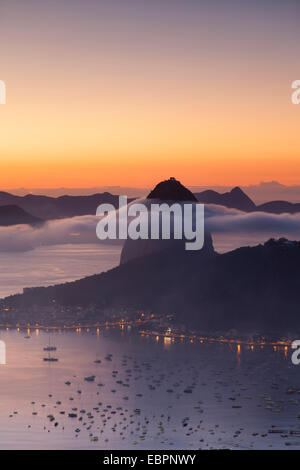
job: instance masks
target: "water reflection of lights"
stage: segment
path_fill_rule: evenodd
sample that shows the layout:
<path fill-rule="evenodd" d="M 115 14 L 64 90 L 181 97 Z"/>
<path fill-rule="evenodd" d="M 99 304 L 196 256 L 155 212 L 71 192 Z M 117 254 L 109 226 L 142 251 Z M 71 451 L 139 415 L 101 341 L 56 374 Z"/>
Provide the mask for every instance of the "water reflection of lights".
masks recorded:
<path fill-rule="evenodd" d="M 239 344 L 237 344 L 237 361 L 238 365 L 240 365 L 241 359 L 241 345 Z"/>
<path fill-rule="evenodd" d="M 284 354 L 287 359 L 288 350 L 288 348 L 286 345 L 284 348 Z"/>
<path fill-rule="evenodd" d="M 176 340 L 182 342 L 185 340 L 193 344 L 207 344 L 218 343 L 223 345 L 227 345 L 232 351 L 236 350 L 238 356 L 241 355 L 242 347 L 252 352 L 255 351 L 255 346 L 263 350 L 266 347 L 272 347 L 273 352 L 283 352 L 286 356 L 288 352 L 291 342 L 288 340 L 279 340 L 275 342 L 273 341 L 268 342 L 265 340 L 255 342 L 250 340 L 243 340 L 231 339 L 222 337 L 218 338 L 210 337 L 198 337 L 194 334 L 192 335 L 186 334 L 172 333 L 170 334 L 153 332 L 149 330 L 144 330 L 139 332 L 141 336 L 151 336 L 156 338 L 154 339 L 158 342 L 160 338 L 163 338 L 164 344 L 169 344 L 169 340 L 173 344 Z"/>
<path fill-rule="evenodd" d="M 145 338 L 154 337 L 157 343 L 162 338 L 165 345 L 173 343 L 179 340 L 181 342 L 188 341 L 192 344 L 204 344 L 217 343 L 229 346 L 232 351 L 236 345 L 237 349 L 237 353 L 240 354 L 242 347 L 252 352 L 256 349 L 264 349 L 264 347 L 272 347 L 273 352 L 283 352 L 286 357 L 291 346 L 291 340 L 285 339 L 270 341 L 263 339 L 259 340 L 227 338 L 222 336 L 218 337 L 201 336 L 194 333 L 179 333 L 173 332 L 169 326 L 164 332 L 160 332 L 148 330 L 138 330 L 139 334 Z M 98 323 L 95 325 L 71 325 L 62 327 L 58 326 L 25 325 L 20 327 L 20 324 L 12 325 L 0 325 L 0 328 L 4 328 L 8 331 L 15 328 L 17 332 L 21 332 L 27 329 L 27 336 L 30 336 L 31 328 L 37 336 L 42 329 L 47 332 L 51 331 L 55 331 L 61 334 L 66 330 L 72 330 L 79 334 L 83 331 L 87 333 L 92 331 L 96 331 L 96 335 L 100 336 L 100 327 L 107 329 L 118 327 L 122 330 L 130 332 L 132 329 L 132 325 L 141 325 L 142 320 L 127 321 L 123 319 L 117 321 Z"/>

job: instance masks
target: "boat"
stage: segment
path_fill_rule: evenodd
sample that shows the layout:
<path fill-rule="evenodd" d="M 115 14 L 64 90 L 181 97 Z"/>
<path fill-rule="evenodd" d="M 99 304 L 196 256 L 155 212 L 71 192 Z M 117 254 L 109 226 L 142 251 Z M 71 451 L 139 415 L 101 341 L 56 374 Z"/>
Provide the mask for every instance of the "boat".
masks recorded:
<path fill-rule="evenodd" d="M 49 338 L 49 342 L 48 346 L 43 348 L 43 350 L 48 352 L 52 351 L 56 351 L 57 349 L 57 347 L 53 346 L 50 345 L 50 335 Z"/>
<path fill-rule="evenodd" d="M 92 376 L 88 376 L 83 379 L 88 382 L 93 382 L 95 380 L 95 376 L 93 374 Z"/>
<path fill-rule="evenodd" d="M 43 361 L 48 362 L 58 362 L 58 358 L 53 358 L 55 357 L 50 356 L 50 351 L 52 351 L 52 349 L 45 349 L 45 348 L 43 349 L 48 351 L 48 357 L 44 357 L 43 360 Z"/>

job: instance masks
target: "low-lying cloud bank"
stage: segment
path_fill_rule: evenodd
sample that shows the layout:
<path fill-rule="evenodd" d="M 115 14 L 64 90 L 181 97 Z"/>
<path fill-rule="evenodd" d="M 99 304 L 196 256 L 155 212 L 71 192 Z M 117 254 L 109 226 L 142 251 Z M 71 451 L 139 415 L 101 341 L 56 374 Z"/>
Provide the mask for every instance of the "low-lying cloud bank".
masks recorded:
<path fill-rule="evenodd" d="M 242 233 L 247 234 L 260 233 L 264 233 L 274 237 L 282 236 L 285 234 L 288 238 L 293 235 L 300 239 L 300 213 L 296 214 L 281 214 L 279 215 L 261 212 L 244 213 L 244 212 L 233 209 L 229 209 L 219 206 L 211 205 L 207 205 L 205 210 L 206 218 L 206 227 L 213 232 L 231 233 L 233 234 Z"/>
<path fill-rule="evenodd" d="M 260 212 L 246 213 L 236 210 L 214 205 L 205 205 L 205 222 L 206 226 L 218 239 L 223 236 L 227 239 L 232 236 L 233 239 L 240 237 L 242 244 L 246 244 L 249 238 L 249 244 L 256 235 L 258 239 L 265 240 L 271 237 L 277 238 L 282 236 L 292 239 L 300 239 L 300 214 L 283 214 L 279 215 Z M 47 222 L 42 227 L 33 227 L 26 225 L 17 225 L 9 227 L 0 227 L 0 251 L 5 252 L 13 251 L 14 252 L 31 250 L 38 247 L 43 246 L 84 243 L 105 243 L 97 239 L 96 234 L 96 228 L 99 218 L 95 216 L 81 216 L 67 219 L 54 220 Z"/>
<path fill-rule="evenodd" d="M 35 227 L 24 225 L 18 225 L 7 227 L 0 227 L 0 251 L 26 251 L 31 250 L 40 246 L 44 246 L 64 244 L 87 243 L 95 243 L 98 241 L 96 237 L 96 225 L 99 219 L 95 216 L 81 216 L 72 218 L 55 220 L 47 222 L 41 226 Z"/>

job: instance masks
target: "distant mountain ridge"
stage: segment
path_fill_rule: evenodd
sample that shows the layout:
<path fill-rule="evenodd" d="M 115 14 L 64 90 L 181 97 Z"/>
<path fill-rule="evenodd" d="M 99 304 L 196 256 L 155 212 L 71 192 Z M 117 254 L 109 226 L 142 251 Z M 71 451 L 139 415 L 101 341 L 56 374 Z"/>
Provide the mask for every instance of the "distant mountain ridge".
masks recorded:
<path fill-rule="evenodd" d="M 253 212 L 257 211 L 277 214 L 286 213 L 296 213 L 300 212 L 300 203 L 292 203 L 285 201 L 271 201 L 263 204 L 257 205 L 251 200 L 241 188 L 235 187 L 229 192 L 221 193 L 211 190 L 206 190 L 199 193 L 194 193 L 198 201 L 205 204 L 212 204 L 221 205 L 230 208 L 237 209 L 246 212 Z"/>
<path fill-rule="evenodd" d="M 97 207 L 103 203 L 109 203 L 117 208 L 119 203 L 119 195 L 115 195 L 107 192 L 83 196 L 71 196 L 67 195 L 55 197 L 31 194 L 24 196 L 19 196 L 5 192 L 0 191 L 0 208 L 4 206 L 17 206 L 31 216 L 34 224 L 34 218 L 42 220 L 47 220 L 86 215 L 95 215 Z M 149 194 L 147 198 L 152 199 L 187 201 L 197 201 L 207 204 L 215 204 L 248 212 L 258 211 L 276 214 L 287 213 L 295 214 L 300 212 L 300 203 L 291 203 L 287 201 L 272 201 L 257 205 L 249 198 L 243 190 L 237 187 L 226 193 L 218 193 L 217 191 L 207 190 L 194 194 L 174 178 L 172 178 L 158 184 Z M 135 199 L 130 197 L 129 203 Z M 32 223 L 30 222 L 17 222 L 20 223 Z M 28 216 L 23 218 L 29 220 Z M 18 220 L 22 220 L 21 216 Z"/>
<path fill-rule="evenodd" d="M 40 194 L 54 197 L 58 197 L 64 195 L 89 195 L 107 192 L 114 194 L 121 194 L 130 197 L 145 197 L 150 191 L 151 187 L 130 187 L 115 185 L 105 185 L 107 186 L 81 187 L 73 188 L 75 187 L 37 188 L 24 187 L 6 189 L 6 192 L 17 195 L 22 196 L 29 194 Z M 296 202 L 300 201 L 300 185 L 285 185 L 277 181 L 263 181 L 257 184 L 252 184 L 245 186 L 240 184 L 240 188 L 258 205 L 270 201 L 285 201 Z M 209 190 L 213 190 L 220 193 L 228 192 L 233 188 L 227 185 L 204 185 L 188 186 L 188 188 L 193 194 Z"/>
<path fill-rule="evenodd" d="M 45 220 L 78 216 L 87 215 L 95 215 L 98 206 L 103 203 L 109 203 L 117 207 L 119 203 L 119 196 L 110 194 L 108 192 L 85 196 L 69 196 L 67 195 L 56 198 L 47 196 L 29 194 L 25 196 L 18 196 L 4 192 L 0 192 L 0 207 L 4 205 L 16 205 L 34 216 Z"/>
<path fill-rule="evenodd" d="M 267 212 L 276 214 L 287 213 L 291 213 L 291 214 L 300 212 L 300 203 L 292 203 L 285 201 L 271 201 L 257 206 L 257 210 L 264 212 Z"/>
<path fill-rule="evenodd" d="M 196 193 L 195 195 L 198 201 L 203 203 L 210 204 L 214 204 L 226 206 L 226 207 L 238 209 L 247 212 L 256 210 L 256 205 L 239 187 L 235 187 L 229 192 L 221 194 L 215 191 L 211 190 L 207 190 L 200 193 Z"/>
<path fill-rule="evenodd" d="M 40 218 L 33 216 L 19 207 L 15 205 L 6 205 L 4 206 L 0 206 L 0 226 L 9 226 L 21 224 L 37 225 L 43 222 Z"/>

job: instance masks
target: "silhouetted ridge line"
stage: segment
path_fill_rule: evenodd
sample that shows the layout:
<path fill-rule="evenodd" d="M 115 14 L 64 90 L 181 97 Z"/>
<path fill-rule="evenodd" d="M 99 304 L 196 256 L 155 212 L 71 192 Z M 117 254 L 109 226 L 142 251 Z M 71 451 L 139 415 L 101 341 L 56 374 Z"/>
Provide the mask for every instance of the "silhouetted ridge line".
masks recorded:
<path fill-rule="evenodd" d="M 300 295 L 299 267 L 300 263 L 300 243 L 284 239 L 270 240 L 266 244 L 253 247 L 243 247 L 227 253 L 210 255 L 204 252 L 193 252 L 167 250 L 163 252 L 135 259 L 105 273 L 69 283 L 46 288 L 37 288 L 20 295 L 11 296 L 1 301 L 0 308 L 13 308 L 12 314 L 15 321 L 24 321 L 24 315 L 33 315 L 33 304 L 38 315 L 43 309 L 56 309 L 56 315 L 63 317 L 65 309 L 76 312 L 79 305 L 82 309 L 95 308 L 119 312 L 124 311 L 149 311 L 160 314 L 174 314 L 178 324 L 206 331 L 217 332 L 235 329 L 240 332 L 277 333 L 281 336 L 292 332 L 295 338 L 300 331 L 299 313 Z M 97 321 L 96 313 L 93 320 Z"/>
<path fill-rule="evenodd" d="M 203 203 L 210 204 L 214 204 L 226 206 L 226 207 L 241 210 L 246 212 L 255 211 L 256 209 L 256 205 L 239 187 L 235 187 L 229 192 L 221 194 L 215 191 L 211 190 L 207 190 L 200 193 L 196 193 L 195 195 L 198 201 Z"/>
<path fill-rule="evenodd" d="M 109 203 L 117 207 L 119 203 L 119 196 L 111 194 L 107 192 L 84 196 L 68 196 L 52 197 L 39 195 L 29 194 L 25 196 L 18 196 L 4 192 L 0 192 L 0 207 L 6 205 L 15 205 L 36 217 L 47 220 L 86 215 L 95 215 L 97 207 L 101 204 L 105 203 Z M 129 198 L 129 202 L 133 200 Z"/>
<path fill-rule="evenodd" d="M 0 206 L 0 226 L 9 226 L 23 224 L 35 225 L 43 222 L 41 218 L 36 217 L 25 211 L 21 208 L 15 205 L 7 205 L 3 206 Z"/>

